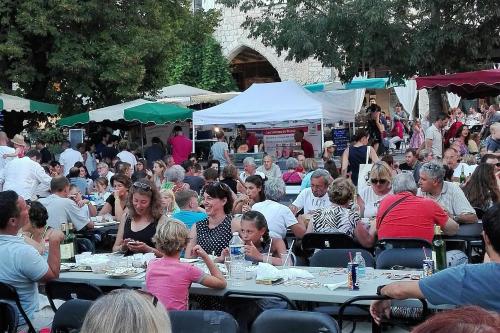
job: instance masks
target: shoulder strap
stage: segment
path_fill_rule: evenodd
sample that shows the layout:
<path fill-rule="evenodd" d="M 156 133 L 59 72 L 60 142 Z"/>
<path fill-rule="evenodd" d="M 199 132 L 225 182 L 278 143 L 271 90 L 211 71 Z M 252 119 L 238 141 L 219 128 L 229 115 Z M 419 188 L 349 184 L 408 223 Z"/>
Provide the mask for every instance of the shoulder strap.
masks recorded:
<path fill-rule="evenodd" d="M 390 205 L 382 215 L 380 219 L 376 222 L 377 228 L 378 230 L 383 220 L 388 213 L 395 207 L 403 201 L 407 199 L 410 196 L 403 196 L 405 197 L 401 198 Z"/>

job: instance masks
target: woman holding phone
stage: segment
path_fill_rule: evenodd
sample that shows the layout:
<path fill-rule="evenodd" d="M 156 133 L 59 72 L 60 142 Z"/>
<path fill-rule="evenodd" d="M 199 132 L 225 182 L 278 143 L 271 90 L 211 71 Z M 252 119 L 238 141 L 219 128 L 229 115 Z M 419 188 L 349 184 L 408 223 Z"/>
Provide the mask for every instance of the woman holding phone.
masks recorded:
<path fill-rule="evenodd" d="M 152 239 L 155 234 L 157 225 L 164 222 L 166 218 L 162 213 L 162 209 L 160 195 L 154 183 L 145 179 L 133 183 L 131 187 L 127 203 L 128 209 L 128 214 L 124 215 L 120 224 L 115 243 L 113 247 L 113 251 L 123 251 L 129 255 L 133 253 L 155 253 L 156 256 L 161 257 L 161 252 L 156 249 Z"/>

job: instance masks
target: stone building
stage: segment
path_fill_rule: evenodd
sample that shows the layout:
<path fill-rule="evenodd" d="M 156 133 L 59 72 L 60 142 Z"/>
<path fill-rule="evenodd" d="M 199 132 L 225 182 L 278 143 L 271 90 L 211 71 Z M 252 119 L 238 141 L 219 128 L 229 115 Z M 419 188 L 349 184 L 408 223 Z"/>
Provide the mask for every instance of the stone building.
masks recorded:
<path fill-rule="evenodd" d="M 299 63 L 285 60 L 285 55 L 278 56 L 273 48 L 264 46 L 259 40 L 247 37 L 249 32 L 240 27 L 247 14 L 235 9 L 227 8 L 215 3 L 215 0 L 193 0 L 193 10 L 202 8 L 206 10 L 214 8 L 219 9 L 222 13 L 220 23 L 215 32 L 214 36 L 221 45 L 223 53 L 231 64 L 233 76 L 242 91 L 255 82 L 271 82 L 293 80 L 303 84 L 309 83 L 333 81 L 336 72 L 329 68 L 323 67 L 321 63 L 316 60 L 312 59 Z M 249 15 L 258 15 L 256 10 Z"/>

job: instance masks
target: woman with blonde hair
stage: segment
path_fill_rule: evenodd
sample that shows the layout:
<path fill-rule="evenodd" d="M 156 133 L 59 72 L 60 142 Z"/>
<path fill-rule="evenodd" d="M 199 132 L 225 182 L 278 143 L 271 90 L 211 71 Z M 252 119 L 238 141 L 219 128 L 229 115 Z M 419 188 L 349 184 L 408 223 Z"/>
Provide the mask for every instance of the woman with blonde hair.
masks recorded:
<path fill-rule="evenodd" d="M 155 247 L 152 238 L 156 231 L 158 225 L 165 222 L 166 217 L 163 213 L 161 202 L 160 195 L 154 184 L 145 179 L 132 183 L 127 201 L 128 213 L 124 215 L 119 226 L 116 239 L 113 247 L 113 251 L 123 251 L 127 254 L 152 252 L 159 256 L 163 255 Z"/>
<path fill-rule="evenodd" d="M 168 314 L 162 304 L 158 304 L 158 299 L 152 295 L 143 292 L 126 289 L 119 289 L 110 292 L 96 300 L 87 313 L 80 332 L 85 333 L 106 333 L 110 332 L 131 333 L 141 332 L 156 333 L 171 333 L 171 326 Z"/>
<path fill-rule="evenodd" d="M 188 305 L 189 289 L 192 283 L 199 283 L 207 287 L 212 288 L 222 289 L 226 287 L 226 280 L 213 261 L 200 245 L 196 245 L 192 250 L 193 254 L 202 258 L 208 269 L 211 274 L 205 274 L 199 267 L 180 262 L 180 253 L 185 250 L 188 243 L 189 232 L 187 228 L 181 221 L 174 219 L 168 219 L 166 223 L 159 225 L 156 231 L 154 238 L 157 250 L 161 252 L 164 257 L 149 262 L 146 275 L 146 287 L 148 291 L 155 295 L 168 310 L 188 310 Z"/>
<path fill-rule="evenodd" d="M 392 170 L 386 162 L 380 161 L 376 161 L 373 165 L 369 175 L 369 179 L 367 179 L 367 183 L 371 185 L 360 191 L 357 198 L 357 202 L 360 209 L 360 213 L 361 217 L 366 217 L 371 218 L 376 216 L 380 202 L 388 195 L 392 193 L 392 188 L 391 184 L 392 180 Z"/>
<path fill-rule="evenodd" d="M 161 189 L 160 192 L 160 197 L 161 203 L 163 210 L 163 214 L 167 216 L 170 216 L 175 213 L 180 211 L 180 210 L 175 200 L 175 195 L 173 191 L 168 189 Z"/>
<path fill-rule="evenodd" d="M 358 212 L 349 208 L 353 201 L 356 188 L 350 179 L 344 178 L 336 178 L 328 188 L 328 193 L 332 206 L 315 210 L 311 217 L 311 221 L 308 225 L 306 233 L 315 232 L 323 232 L 327 233 L 336 232 L 344 233 L 352 238 L 357 240 L 362 246 L 368 248 L 373 246 L 374 238 L 367 230 L 361 221 Z"/>

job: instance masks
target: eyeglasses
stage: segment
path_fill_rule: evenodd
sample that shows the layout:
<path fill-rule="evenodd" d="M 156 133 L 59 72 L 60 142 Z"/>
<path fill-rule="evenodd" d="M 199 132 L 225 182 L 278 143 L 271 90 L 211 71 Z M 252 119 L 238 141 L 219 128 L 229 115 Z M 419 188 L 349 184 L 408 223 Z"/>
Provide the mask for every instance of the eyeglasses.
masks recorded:
<path fill-rule="evenodd" d="M 150 297 L 152 298 L 152 302 L 155 307 L 157 306 L 158 302 L 158 298 L 154 295 L 149 292 L 139 289 L 138 289 L 135 291 L 144 296 Z"/>
<path fill-rule="evenodd" d="M 496 165 L 496 167 L 500 167 L 500 162 L 498 162 L 494 165 Z"/>
<path fill-rule="evenodd" d="M 150 185 L 140 182 L 134 182 L 133 185 L 133 187 L 141 189 L 147 191 L 151 191 L 152 189 Z"/>
<path fill-rule="evenodd" d="M 383 185 L 387 183 L 387 180 L 385 179 L 372 179 L 374 178 L 370 179 L 371 183 L 374 184 L 378 184 Z"/>

